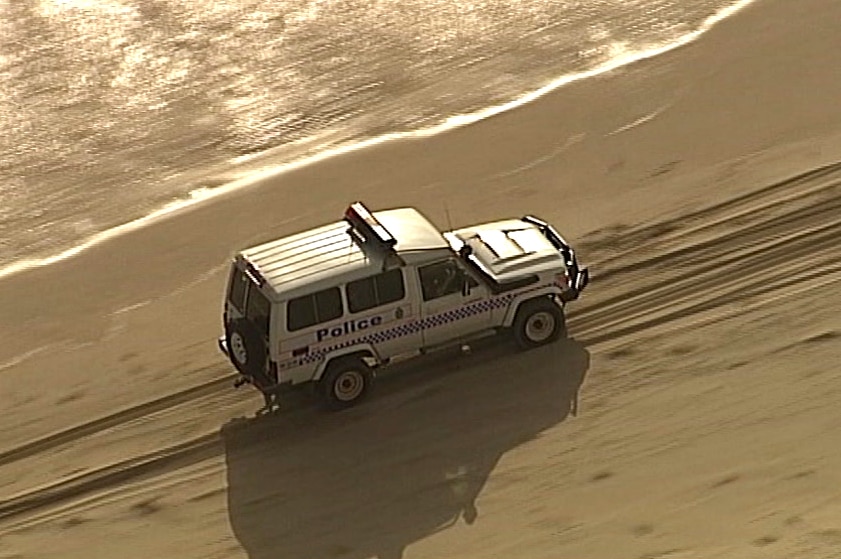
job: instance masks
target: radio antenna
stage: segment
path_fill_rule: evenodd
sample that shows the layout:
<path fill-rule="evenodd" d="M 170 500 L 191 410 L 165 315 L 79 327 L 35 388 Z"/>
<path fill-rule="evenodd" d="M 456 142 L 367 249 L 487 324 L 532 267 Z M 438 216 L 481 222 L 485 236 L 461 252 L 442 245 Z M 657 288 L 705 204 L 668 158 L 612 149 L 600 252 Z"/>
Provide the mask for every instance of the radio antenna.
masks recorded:
<path fill-rule="evenodd" d="M 444 208 L 447 221 L 448 229 L 449 231 L 453 231 L 453 227 L 447 202 L 445 200 L 444 204 Z"/>

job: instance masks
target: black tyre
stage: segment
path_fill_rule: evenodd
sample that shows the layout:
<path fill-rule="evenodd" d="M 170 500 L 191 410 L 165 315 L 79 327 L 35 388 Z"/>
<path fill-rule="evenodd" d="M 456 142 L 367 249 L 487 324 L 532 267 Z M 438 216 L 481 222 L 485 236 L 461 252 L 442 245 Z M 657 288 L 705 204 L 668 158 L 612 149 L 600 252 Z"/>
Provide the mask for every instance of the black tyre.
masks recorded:
<path fill-rule="evenodd" d="M 566 335 L 565 317 L 563 311 L 557 304 L 547 297 L 532 300 L 521 304 L 514 321 L 512 330 L 514 338 L 519 347 L 526 349 L 532 348 L 551 343 Z"/>
<path fill-rule="evenodd" d="M 232 323 L 226 334 L 228 351 L 231 361 L 239 372 L 255 381 L 259 388 L 267 387 L 270 383 L 265 371 L 267 352 L 267 346 L 262 334 L 253 323 L 245 319 L 240 319 Z"/>
<path fill-rule="evenodd" d="M 335 360 L 329 364 L 325 373 L 318 383 L 319 392 L 323 405 L 329 410 L 335 411 L 351 407 L 365 398 L 370 390 L 373 378 L 372 369 L 360 358 L 355 357 Z"/>

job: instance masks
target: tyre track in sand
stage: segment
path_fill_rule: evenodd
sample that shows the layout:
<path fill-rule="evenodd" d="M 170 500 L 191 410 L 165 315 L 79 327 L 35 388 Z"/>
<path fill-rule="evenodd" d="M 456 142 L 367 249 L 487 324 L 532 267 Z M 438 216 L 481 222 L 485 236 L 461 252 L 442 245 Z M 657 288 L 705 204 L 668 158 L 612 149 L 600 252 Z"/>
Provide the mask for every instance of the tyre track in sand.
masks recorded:
<path fill-rule="evenodd" d="M 576 338 L 587 346 L 615 340 L 727 305 L 756 299 L 814 282 L 841 281 L 841 163 L 808 172 L 746 195 L 664 222 L 621 233 L 621 238 L 605 241 L 605 246 L 622 254 L 593 265 L 594 288 L 601 282 L 620 294 L 602 297 L 592 288 L 571 314 L 569 324 Z M 51 485 L 30 490 L 0 502 L 0 520 L 8 519 L 106 488 L 180 468 L 223 454 L 224 450 L 218 431 L 180 444 L 135 457 L 72 477 Z M 212 398 L 228 391 L 235 375 L 228 376 L 149 402 L 0 453 L 0 467 L 70 444 L 136 420 L 174 408 L 186 407 L 197 399 Z M 229 368 L 220 364 L 220 372 Z"/>
<path fill-rule="evenodd" d="M 841 257 L 838 240 L 841 236 L 841 218 L 832 223 L 760 245 L 739 255 L 725 258 L 710 268 L 699 267 L 676 278 L 660 278 L 661 285 L 642 289 L 597 305 L 595 311 L 585 307 L 570 322 L 571 329 L 584 334 L 578 339 L 586 344 L 593 344 L 629 334 L 748 297 L 771 292 L 829 274 L 837 273 L 841 264 Z M 618 323 L 626 323 L 626 328 L 615 328 Z M 606 327 L 607 331 L 596 334 L 598 330 Z"/>
<path fill-rule="evenodd" d="M 620 264 L 601 273 L 594 272 L 594 282 L 625 279 L 632 288 L 616 290 L 619 294 L 592 301 L 573 310 L 570 325 L 584 344 L 594 344 L 624 336 L 744 299 L 759 296 L 839 273 L 841 246 L 841 162 L 811 171 L 744 196 L 713 206 L 718 210 L 705 209 L 674 220 L 631 231 L 618 243 L 609 240 L 605 243 L 625 253 L 624 259 L 662 243 L 676 244 L 673 249 L 648 258 L 623 264 L 622 257 L 611 259 Z M 665 241 L 657 232 L 678 232 Z M 678 227 L 697 223 L 701 217 L 702 223 L 682 232 Z"/>
<path fill-rule="evenodd" d="M 0 453 L 0 467 L 80 440 L 124 424 L 192 402 L 199 398 L 208 397 L 219 393 L 224 388 L 228 388 L 237 375 L 230 374 L 222 378 L 217 379 L 135 406 L 78 426 L 52 434 Z M 202 368 L 195 372 L 210 370 L 229 371 L 223 364 Z"/>
<path fill-rule="evenodd" d="M 796 219 L 801 208 L 820 210 L 819 200 L 836 199 L 841 182 L 841 162 L 836 162 L 789 178 L 737 197 L 685 214 L 649 225 L 631 229 L 622 228 L 618 233 L 595 241 L 583 240 L 580 245 L 591 245 L 598 251 L 608 249 L 620 253 L 619 257 L 609 257 L 597 263 L 602 271 L 598 277 L 603 281 L 617 275 L 653 268 L 664 262 L 675 263 L 686 255 L 720 254 L 719 247 L 729 239 L 753 232 L 760 233 L 768 227 L 779 227 L 781 220 Z M 673 240 L 687 239 L 694 236 L 704 239 L 665 250 L 663 245 Z M 655 249 L 656 253 L 646 258 L 638 258 L 637 252 Z M 744 227 L 733 229 L 733 224 L 743 223 L 748 220 Z M 704 238 L 703 232 L 712 231 L 710 238 Z M 778 217 L 778 221 L 768 220 L 767 216 Z M 718 228 L 725 228 L 724 232 L 713 233 Z M 629 253 L 634 258 L 627 262 Z"/>
<path fill-rule="evenodd" d="M 636 249 L 643 250 L 658 242 L 641 243 L 640 238 L 652 238 L 652 231 L 675 228 L 675 223 L 704 219 L 708 227 L 728 223 L 709 219 L 729 210 L 738 210 L 753 203 L 763 209 L 791 204 L 827 190 L 841 189 L 841 162 L 815 170 L 760 190 L 668 222 L 655 224 L 623 235 L 624 241 L 619 247 L 632 254 Z M 740 240 L 744 241 L 760 233 L 768 235 L 781 230 L 784 223 L 788 229 L 797 229 L 804 221 L 841 215 L 841 197 L 835 195 L 830 205 L 816 204 L 785 214 L 781 218 L 765 220 L 721 235 L 715 238 L 643 259 L 597 271 L 600 265 L 596 264 L 595 280 L 600 282 L 615 276 L 658 267 L 664 264 L 679 266 L 691 260 L 696 262 L 725 253 L 728 245 L 737 246 Z M 238 375 L 232 373 L 220 378 L 123 410 L 110 415 L 48 436 L 0 453 L 0 467 L 28 457 L 75 441 L 128 422 L 206 397 L 228 388 Z M 595 302 L 582 299 L 583 307 L 570 322 L 578 328 L 586 328 L 595 317 L 594 313 L 615 313 L 617 309 L 630 304 L 642 305 L 637 298 L 651 292 L 650 286 L 643 285 L 611 298 Z M 827 185 L 823 183 L 807 192 L 768 202 L 767 197 L 780 193 L 785 194 L 801 186 L 809 186 L 811 181 L 817 181 L 831 179 Z M 691 270 L 669 280 L 682 281 L 699 276 L 696 270 Z M 722 266 L 741 262 L 741 255 L 727 257 L 718 263 Z M 220 372 L 230 370 L 223 364 L 202 369 L 217 368 Z M 808 246 L 812 240 L 807 236 L 800 242 Z M 829 239 L 838 222 L 830 224 Z M 610 265 L 610 259 L 602 264 Z"/>

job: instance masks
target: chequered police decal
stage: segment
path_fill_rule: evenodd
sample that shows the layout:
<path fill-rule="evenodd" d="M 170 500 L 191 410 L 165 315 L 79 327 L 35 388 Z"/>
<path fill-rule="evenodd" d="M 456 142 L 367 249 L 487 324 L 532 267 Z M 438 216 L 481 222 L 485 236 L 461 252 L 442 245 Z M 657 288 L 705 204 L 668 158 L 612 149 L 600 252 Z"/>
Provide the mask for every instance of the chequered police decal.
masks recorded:
<path fill-rule="evenodd" d="M 375 345 L 394 339 L 451 323 L 496 309 L 508 306 L 514 298 L 527 293 L 550 287 L 557 284 L 550 283 L 483 300 L 429 316 L 419 320 L 414 320 L 389 328 L 354 338 L 343 342 L 320 348 L 304 356 L 283 362 L 278 364 L 280 369 L 286 369 L 320 361 L 328 354 L 339 349 L 354 345 L 368 343 Z"/>

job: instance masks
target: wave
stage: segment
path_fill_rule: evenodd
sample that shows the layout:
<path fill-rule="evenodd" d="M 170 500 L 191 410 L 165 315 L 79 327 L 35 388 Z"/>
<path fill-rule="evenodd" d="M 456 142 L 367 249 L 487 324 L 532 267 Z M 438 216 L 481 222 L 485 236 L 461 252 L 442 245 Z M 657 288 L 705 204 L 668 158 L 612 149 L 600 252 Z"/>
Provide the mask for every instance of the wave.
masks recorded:
<path fill-rule="evenodd" d="M 617 43 L 610 46 L 614 56 L 607 62 L 588 70 L 563 75 L 541 87 L 518 97 L 511 101 L 470 113 L 454 115 L 435 125 L 411 131 L 388 133 L 350 144 L 329 149 L 285 163 L 272 166 L 256 171 L 217 187 L 192 190 L 187 197 L 173 201 L 144 216 L 97 233 L 67 249 L 46 257 L 20 260 L 0 268 L 0 279 L 33 269 L 51 265 L 76 256 L 89 249 L 110 240 L 168 218 L 224 195 L 256 184 L 268 178 L 323 161 L 329 158 L 393 141 L 434 136 L 448 131 L 475 123 L 533 102 L 568 84 L 608 73 L 630 64 L 655 57 L 692 43 L 716 25 L 752 4 L 757 0 L 739 0 L 709 17 L 696 29 L 668 42 L 632 49 L 621 43 Z"/>

